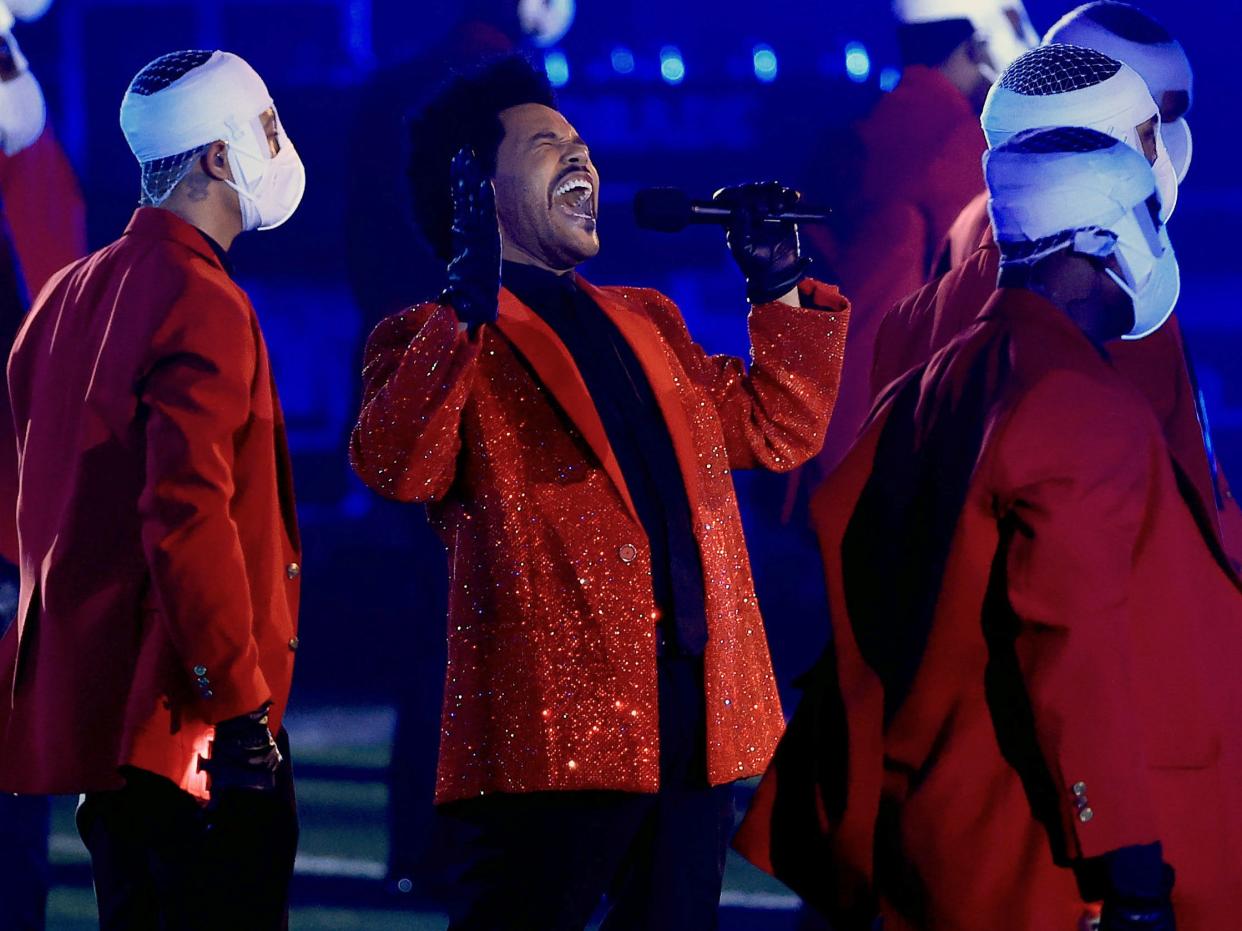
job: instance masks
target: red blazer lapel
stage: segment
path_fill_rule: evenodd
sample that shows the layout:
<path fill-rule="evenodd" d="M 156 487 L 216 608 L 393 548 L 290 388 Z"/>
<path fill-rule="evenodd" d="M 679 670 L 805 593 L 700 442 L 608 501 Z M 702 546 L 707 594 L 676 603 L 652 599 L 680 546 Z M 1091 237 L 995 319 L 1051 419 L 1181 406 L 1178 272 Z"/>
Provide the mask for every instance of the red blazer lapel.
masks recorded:
<path fill-rule="evenodd" d="M 568 350 L 546 323 L 508 291 L 503 289 L 500 293 L 498 328 L 513 344 L 535 371 L 543 383 L 582 434 L 610 477 L 634 520 L 640 522 L 619 464 L 611 447 L 604 427 L 586 386 Z"/>
<path fill-rule="evenodd" d="M 578 278 L 578 285 L 608 316 L 618 328 L 638 358 L 653 390 L 670 434 L 685 486 L 692 514 L 700 514 L 701 496 L 699 462 L 694 433 L 685 406 L 679 381 L 684 385 L 688 377 L 653 323 L 622 300 Z"/>

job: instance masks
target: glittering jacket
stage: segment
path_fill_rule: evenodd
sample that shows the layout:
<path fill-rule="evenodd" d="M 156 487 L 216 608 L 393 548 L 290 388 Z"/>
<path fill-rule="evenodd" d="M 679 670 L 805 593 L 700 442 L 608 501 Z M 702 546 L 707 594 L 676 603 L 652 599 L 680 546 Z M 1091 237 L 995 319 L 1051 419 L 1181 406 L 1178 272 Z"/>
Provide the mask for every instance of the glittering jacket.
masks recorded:
<path fill-rule="evenodd" d="M 431 302 L 394 315 L 375 328 L 366 352 L 363 408 L 350 445 L 353 466 L 369 487 L 394 500 L 429 503 L 429 516 L 447 546 L 451 579 L 447 669 L 436 799 L 442 803 L 483 793 L 570 789 L 657 790 L 660 776 L 654 605 L 648 543 L 598 414 L 572 357 L 545 322 L 508 292 L 502 290 L 497 324 L 462 331 L 452 307 Z M 737 468 L 791 469 L 819 449 L 835 398 L 849 306 L 834 287 L 804 282 L 801 308 L 774 303 L 753 308 L 750 318 L 753 365 L 728 356 L 710 356 L 692 341 L 677 307 L 655 290 L 597 287 L 578 281 L 617 326 L 643 366 L 668 426 L 687 491 L 703 565 L 709 636 L 705 660 L 709 778 L 715 785 L 763 771 L 784 725 L 730 473 Z"/>

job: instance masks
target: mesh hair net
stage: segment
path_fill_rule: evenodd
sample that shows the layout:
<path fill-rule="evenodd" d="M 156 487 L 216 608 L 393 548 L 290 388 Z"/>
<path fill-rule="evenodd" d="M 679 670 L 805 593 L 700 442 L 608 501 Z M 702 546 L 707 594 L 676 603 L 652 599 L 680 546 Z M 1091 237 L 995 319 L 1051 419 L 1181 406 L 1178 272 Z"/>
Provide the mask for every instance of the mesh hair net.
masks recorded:
<path fill-rule="evenodd" d="M 210 147 L 209 143 L 181 153 L 140 163 L 141 173 L 141 205 L 158 206 L 166 200 L 176 186 L 189 172 L 198 158 Z M 167 54 L 148 64 L 131 82 L 128 92 L 141 96 L 149 96 L 166 88 L 192 70 L 206 63 L 212 56 L 213 52 L 194 50 Z"/>

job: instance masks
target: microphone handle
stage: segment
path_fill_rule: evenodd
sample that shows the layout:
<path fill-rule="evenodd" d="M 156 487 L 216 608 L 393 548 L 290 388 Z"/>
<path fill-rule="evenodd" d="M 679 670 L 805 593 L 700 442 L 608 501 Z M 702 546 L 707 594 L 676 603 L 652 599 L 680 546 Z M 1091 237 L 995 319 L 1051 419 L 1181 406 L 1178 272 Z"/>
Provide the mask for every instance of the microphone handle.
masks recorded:
<path fill-rule="evenodd" d="M 701 203 L 692 203 L 690 207 L 690 223 L 708 223 L 727 224 L 734 214 L 734 210 L 713 204 Z M 762 223 L 817 223 L 821 224 L 829 222 L 827 211 L 788 211 L 763 217 Z"/>

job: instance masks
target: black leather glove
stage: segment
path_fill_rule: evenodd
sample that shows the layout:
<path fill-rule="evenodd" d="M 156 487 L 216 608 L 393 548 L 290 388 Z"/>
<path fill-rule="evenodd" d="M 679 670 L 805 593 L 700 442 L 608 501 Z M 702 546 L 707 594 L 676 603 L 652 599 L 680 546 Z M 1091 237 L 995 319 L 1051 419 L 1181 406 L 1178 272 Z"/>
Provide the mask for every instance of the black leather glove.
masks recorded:
<path fill-rule="evenodd" d="M 1102 896 L 1103 902 L 1099 927 L 1100 931 L 1175 931 L 1176 923 L 1171 898 L 1175 871 L 1163 861 L 1161 846 L 1157 843 L 1120 848 L 1100 857 L 1101 877 L 1105 884 Z"/>
<path fill-rule="evenodd" d="M 217 723 L 209 760 L 199 757 L 199 768 L 211 776 L 211 793 L 214 799 L 218 792 L 229 789 L 243 789 L 270 791 L 275 789 L 275 772 L 283 760 L 268 727 L 268 712 L 272 703 L 268 702 L 254 712 Z"/>
<path fill-rule="evenodd" d="M 778 299 L 794 287 L 805 277 L 809 260 L 801 255 L 797 225 L 790 223 L 764 223 L 763 217 L 794 209 L 801 198 L 800 193 L 775 181 L 725 187 L 713 194 L 713 203 L 734 209 L 736 219 L 727 226 L 726 239 L 733 256 L 746 281 L 748 301 L 755 305 Z"/>
<path fill-rule="evenodd" d="M 446 296 L 461 321 L 469 325 L 472 331 L 482 324 L 493 322 L 497 319 L 501 266 L 501 245 L 493 183 L 481 169 L 477 155 L 464 147 L 453 157 L 450 168 L 452 204 L 451 259 L 447 268 L 448 285 Z"/>

